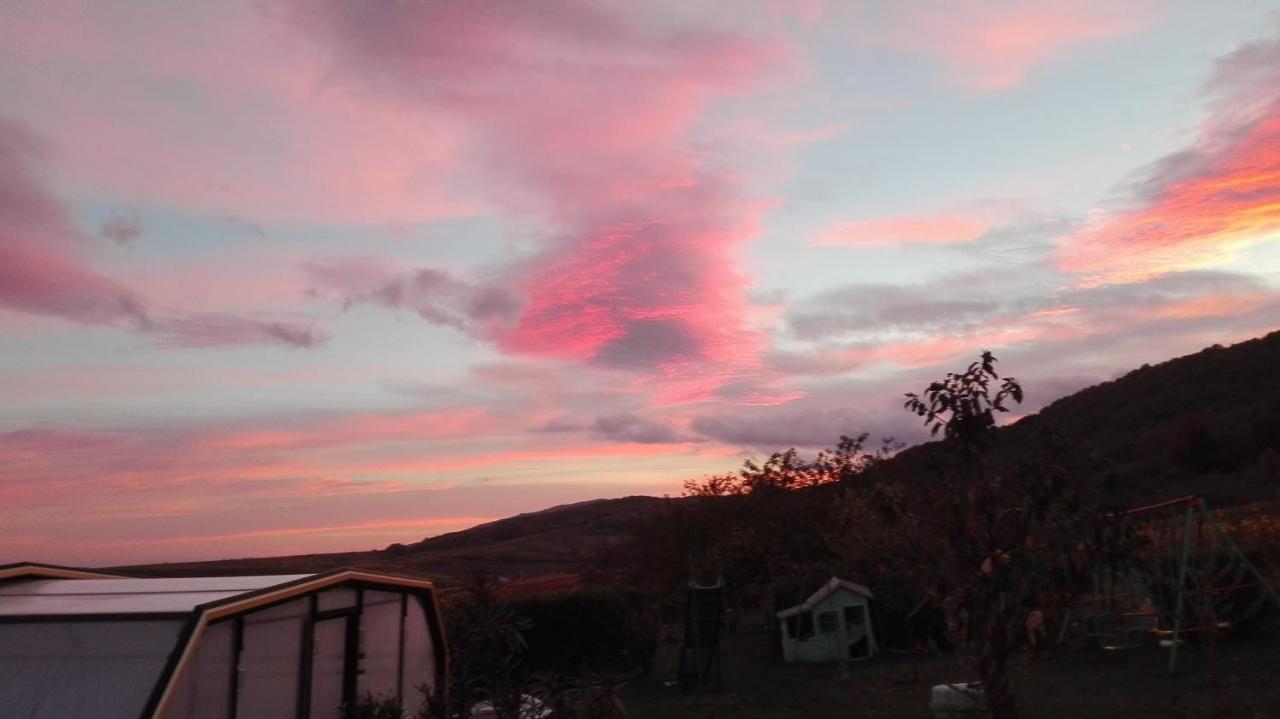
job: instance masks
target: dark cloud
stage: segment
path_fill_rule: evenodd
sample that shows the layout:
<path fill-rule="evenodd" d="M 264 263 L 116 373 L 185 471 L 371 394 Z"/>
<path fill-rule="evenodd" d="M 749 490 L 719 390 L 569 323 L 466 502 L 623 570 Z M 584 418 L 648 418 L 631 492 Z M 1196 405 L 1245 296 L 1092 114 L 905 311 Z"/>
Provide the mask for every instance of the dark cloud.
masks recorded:
<path fill-rule="evenodd" d="M 537 427 L 532 431 L 550 433 L 566 433 L 577 432 L 588 433 L 597 438 L 615 442 L 650 444 L 669 444 L 690 442 L 696 440 L 681 433 L 670 425 L 632 413 L 620 413 L 600 416 L 589 423 L 574 422 L 563 418 L 549 421 Z"/>
<path fill-rule="evenodd" d="M 932 299 L 917 288 L 886 285 L 862 285 L 847 287 L 792 310 L 787 316 L 787 327 L 793 336 L 802 341 L 812 341 L 853 332 L 886 332 L 907 330 L 922 331 L 971 326 L 1001 309 L 1000 303 L 988 300 Z"/>
<path fill-rule="evenodd" d="M 971 273 L 944 276 L 934 281 L 915 285 L 853 284 L 824 292 L 794 306 L 785 316 L 788 334 L 801 342 L 819 343 L 853 337 L 870 345 L 902 336 L 916 337 L 971 332 L 997 321 L 1061 307 L 1071 307 L 1085 312 L 1130 309 L 1209 294 L 1234 294 L 1267 291 L 1267 284 L 1253 276 L 1235 272 L 1194 270 L 1164 275 L 1145 282 L 1086 287 L 1061 287 L 1059 278 L 1031 269 L 1007 280 L 998 275 Z"/>
<path fill-rule="evenodd" d="M 622 335 L 603 344 L 593 359 L 601 365 L 629 368 L 641 368 L 652 367 L 665 360 L 686 360 L 696 358 L 702 352 L 703 340 L 686 323 L 679 320 L 633 320 L 626 324 Z"/>
<path fill-rule="evenodd" d="M 855 436 L 865 431 L 874 432 L 876 436 L 910 436 L 913 432 L 906 414 L 900 420 L 887 411 L 879 417 L 871 417 L 868 412 L 845 408 L 811 407 L 801 408 L 768 408 L 699 416 L 692 421 L 690 427 L 694 432 L 717 442 L 765 451 L 781 450 L 793 447 L 810 449 L 834 446 L 842 435 Z"/>
<path fill-rule="evenodd" d="M 564 419 L 556 419 L 544 423 L 532 429 L 536 432 L 555 433 L 580 432 L 585 430 L 588 427 L 584 424 L 572 422 Z"/>
<path fill-rule="evenodd" d="M 990 348 L 1004 354 L 1039 352 L 1033 365 L 1046 372 L 1080 363 L 1067 373 L 1077 373 L 1086 358 L 1099 356 L 1098 343 L 1132 344 L 1138 338 L 1173 347 L 1188 337 L 1209 336 L 1215 326 L 1231 336 L 1249 326 L 1263 332 L 1276 322 L 1280 291 L 1258 277 L 1235 272 L 1195 270 L 1163 275 L 1146 281 L 1088 287 L 1051 285 L 1052 275 L 1031 275 L 1003 289 L 998 282 L 952 276 L 914 286 L 853 285 L 823 293 L 793 309 L 787 320 L 792 342 L 775 347 L 768 358 L 775 370 L 795 376 L 831 376 L 873 368 L 933 367 Z M 1142 362 L 1160 357 L 1139 353 Z"/>
<path fill-rule="evenodd" d="M 227 313 L 199 313 L 183 316 L 166 318 L 155 323 L 151 331 L 159 337 L 162 345 L 189 348 L 204 348 L 264 344 L 279 344 L 299 348 L 312 348 L 324 344 L 328 339 L 328 335 L 309 322 L 255 319 Z"/>
<path fill-rule="evenodd" d="M 430 323 L 453 328 L 478 337 L 486 337 L 498 326 L 510 323 L 519 312 L 522 304 L 513 293 L 500 285 L 479 285 L 457 277 L 446 270 L 427 267 L 407 271 L 395 269 L 375 258 L 359 256 L 331 259 L 307 263 L 303 266 L 314 284 L 310 293 L 314 296 L 336 298 L 348 307 L 358 304 L 372 304 L 389 308 L 413 311 Z"/>
<path fill-rule="evenodd" d="M 1203 88 L 1204 93 L 1218 108 L 1240 114 L 1271 104 L 1280 92 L 1280 38 L 1272 38 L 1244 44 L 1231 53 L 1218 59 L 1215 63 L 1213 72 Z"/>
<path fill-rule="evenodd" d="M 689 440 L 670 426 L 633 414 L 616 414 L 597 418 L 591 425 L 591 430 L 597 437 L 619 442 L 630 442 L 646 444 L 665 444 L 685 442 Z"/>
<path fill-rule="evenodd" d="M 143 235 L 144 229 L 140 215 L 135 212 L 126 214 L 117 213 L 104 222 L 98 231 L 101 237 L 122 245 L 129 244 Z"/>
<path fill-rule="evenodd" d="M 857 283 L 831 289 L 794 304 L 784 316 L 786 333 L 800 342 L 820 342 L 844 338 L 874 339 L 892 336 L 929 334 L 962 331 L 976 327 L 1030 298 L 1038 303 L 1043 299 L 1044 271 L 1037 265 L 1023 265 L 1007 273 L 983 272 L 951 273 L 925 283 L 902 285 L 883 283 Z"/>

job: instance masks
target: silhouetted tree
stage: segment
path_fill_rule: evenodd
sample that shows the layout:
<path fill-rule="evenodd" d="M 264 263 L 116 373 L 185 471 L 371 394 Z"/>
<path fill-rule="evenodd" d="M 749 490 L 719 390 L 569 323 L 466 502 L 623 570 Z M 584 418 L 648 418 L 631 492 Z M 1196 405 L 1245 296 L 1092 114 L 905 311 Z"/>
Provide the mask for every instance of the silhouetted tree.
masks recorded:
<path fill-rule="evenodd" d="M 994 719 L 1013 719 L 1019 715 L 1009 680 L 1008 665 L 1017 647 L 1028 639 L 1027 624 L 1032 612 L 1086 590 L 1095 571 L 1104 564 L 1120 565 L 1130 544 L 1121 513 L 1106 511 L 1095 495 L 1070 483 L 1067 463 L 1075 454 L 1049 437 L 1038 452 L 1022 454 L 1014 463 L 997 466 L 991 459 L 997 428 L 996 413 L 1008 411 L 1008 402 L 1022 402 L 1023 390 L 1017 379 L 998 377 L 995 356 L 986 351 L 962 373 L 949 373 L 920 394 L 908 393 L 905 408 L 921 417 L 931 432 L 944 438 L 934 449 L 936 481 L 912 502 L 890 492 L 872 497 L 908 536 L 926 538 L 927 551 L 912 554 L 946 611 L 950 636 L 980 679 L 988 710 Z"/>

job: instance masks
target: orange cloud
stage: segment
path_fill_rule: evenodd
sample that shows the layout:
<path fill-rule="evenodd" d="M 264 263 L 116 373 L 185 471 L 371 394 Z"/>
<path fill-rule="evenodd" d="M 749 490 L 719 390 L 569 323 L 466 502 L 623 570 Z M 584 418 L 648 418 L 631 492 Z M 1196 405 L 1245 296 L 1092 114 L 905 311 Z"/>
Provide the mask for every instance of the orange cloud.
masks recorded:
<path fill-rule="evenodd" d="M 1174 272 L 1209 267 L 1227 262 L 1247 247 L 1280 238 L 1280 103 L 1242 131 L 1226 133 L 1226 139 L 1210 138 L 1201 144 L 1208 146 L 1196 152 L 1199 163 L 1192 171 L 1165 181 L 1146 205 L 1108 217 L 1097 225 L 1064 241 L 1056 257 L 1059 268 L 1079 275 L 1081 286 L 1138 282 Z"/>
<path fill-rule="evenodd" d="M 1154 308 L 1149 314 L 1151 318 L 1176 320 L 1209 317 L 1225 317 L 1246 314 L 1262 308 L 1276 300 L 1275 295 L 1263 292 L 1244 294 L 1215 293 L 1170 303 Z"/>

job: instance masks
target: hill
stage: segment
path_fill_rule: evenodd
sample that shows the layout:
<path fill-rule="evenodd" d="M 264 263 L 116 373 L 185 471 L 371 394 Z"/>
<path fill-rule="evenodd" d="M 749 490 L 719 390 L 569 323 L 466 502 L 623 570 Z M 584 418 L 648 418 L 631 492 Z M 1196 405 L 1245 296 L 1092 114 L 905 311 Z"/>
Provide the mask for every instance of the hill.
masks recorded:
<path fill-rule="evenodd" d="M 1096 385 L 1055 401 L 1039 413 L 1008 428 L 1010 444 L 1018 447 L 1037 432 L 1048 428 L 1065 437 L 1077 439 L 1106 468 L 1107 478 L 1114 492 L 1139 502 L 1189 494 L 1200 495 L 1215 507 L 1275 498 L 1280 485 L 1280 331 L 1265 336 L 1228 347 L 1217 346 L 1155 365 L 1144 365 L 1113 381 Z"/>
<path fill-rule="evenodd" d="M 163 564 L 116 568 L 128 574 L 165 576 L 319 572 L 341 567 L 358 567 L 382 571 L 406 572 L 425 576 L 447 585 L 467 581 L 479 575 L 507 577 L 532 577 L 575 571 L 583 562 L 630 538 L 633 523 L 656 514 L 667 503 L 678 500 L 641 496 L 613 499 L 591 500 L 513 516 L 460 531 L 428 538 L 414 544 L 394 544 L 383 550 Z"/>
<path fill-rule="evenodd" d="M 1223 507 L 1276 499 L 1280 484 L 1280 331 L 1228 347 L 1216 346 L 1154 365 L 1145 365 L 1114 380 L 1092 386 L 1054 401 L 1039 412 L 1000 429 L 995 454 L 1006 459 L 1030 455 L 1045 436 L 1052 433 L 1074 451 L 1085 454 L 1104 490 L 1119 504 L 1137 505 L 1192 494 L 1204 497 L 1212 507 Z M 908 483 L 932 477 L 928 460 L 931 442 L 904 450 L 878 470 L 885 476 Z"/>
<path fill-rule="evenodd" d="M 1197 493 L 1217 508 L 1275 498 L 1280 487 L 1280 331 L 1266 336 L 1227 347 L 1216 346 L 1152 366 L 1138 368 L 1113 381 L 1102 383 L 1055 401 L 1037 413 L 1000 430 L 1000 452 L 1008 457 L 1029 451 L 1047 430 L 1065 439 L 1077 451 L 1089 453 L 1118 502 L 1132 504 Z M 628 538 L 636 522 L 652 517 L 678 500 L 636 496 L 617 499 L 588 501 L 525 514 L 379 551 L 157 565 L 121 569 L 138 574 L 309 572 L 347 566 L 418 573 L 450 583 L 481 574 L 504 576 L 536 576 L 570 571 Z M 919 482 L 928 477 L 928 444 L 905 450 L 879 468 L 886 476 Z"/>

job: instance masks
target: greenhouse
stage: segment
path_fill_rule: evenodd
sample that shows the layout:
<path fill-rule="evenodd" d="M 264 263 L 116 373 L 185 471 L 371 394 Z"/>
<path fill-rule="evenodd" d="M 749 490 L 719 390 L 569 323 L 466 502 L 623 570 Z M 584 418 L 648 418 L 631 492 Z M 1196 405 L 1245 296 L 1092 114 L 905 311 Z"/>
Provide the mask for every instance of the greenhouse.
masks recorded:
<path fill-rule="evenodd" d="M 131 578 L 45 565 L 0 565 L 0 662 L 6 676 L 0 684 L 0 703 L 7 715 L 28 717 L 177 718 L 213 719 L 271 717 L 339 719 L 342 707 L 361 697 L 393 698 L 407 710 L 417 710 L 426 695 L 441 685 L 446 663 L 444 636 L 432 583 L 418 579 L 353 570 L 307 575 L 156 578 Z"/>

